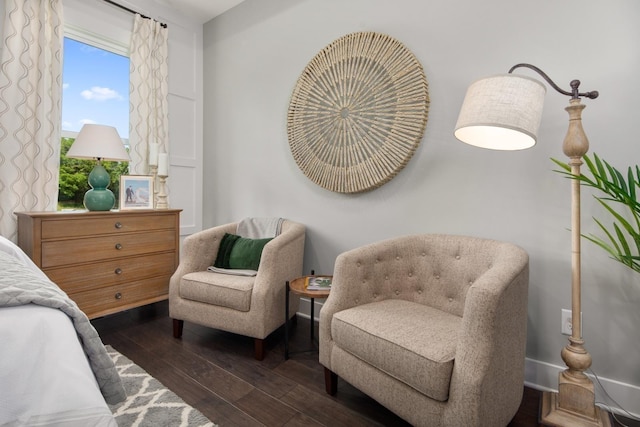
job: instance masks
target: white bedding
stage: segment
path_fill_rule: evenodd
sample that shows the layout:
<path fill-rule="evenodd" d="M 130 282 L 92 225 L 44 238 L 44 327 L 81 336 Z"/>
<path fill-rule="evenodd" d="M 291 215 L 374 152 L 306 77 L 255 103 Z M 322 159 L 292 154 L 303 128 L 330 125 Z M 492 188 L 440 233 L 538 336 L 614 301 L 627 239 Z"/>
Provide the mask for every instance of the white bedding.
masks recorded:
<path fill-rule="evenodd" d="M 41 275 L 46 278 L 47 277 L 36 265 L 19 247 L 9 240 L 2 236 L 0 236 L 0 251 L 6 252 L 8 254 L 13 256 L 19 262 L 20 262 L 31 269 L 35 272 Z"/>
<path fill-rule="evenodd" d="M 32 304 L 0 308 L 0 426 L 57 426 L 72 427 L 101 426 L 118 427 L 105 401 L 79 340 L 71 319 L 60 310 Z M 0 238 L 0 249 L 15 256 L 16 260 L 43 274 L 20 249 L 4 238 Z"/>
<path fill-rule="evenodd" d="M 30 304 L 23 306 L 0 308 L 0 341 L 3 345 L 0 354 L 0 426 L 37 426 L 41 425 L 68 426 L 116 426 L 114 419 L 101 393 L 94 375 L 79 342 L 71 320 L 60 310 Z"/>

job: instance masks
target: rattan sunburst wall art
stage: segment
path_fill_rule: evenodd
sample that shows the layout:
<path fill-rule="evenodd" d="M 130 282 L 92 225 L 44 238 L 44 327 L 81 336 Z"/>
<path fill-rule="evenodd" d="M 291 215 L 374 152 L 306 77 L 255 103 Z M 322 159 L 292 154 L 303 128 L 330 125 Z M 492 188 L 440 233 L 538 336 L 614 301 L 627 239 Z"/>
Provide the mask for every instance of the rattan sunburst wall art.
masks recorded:
<path fill-rule="evenodd" d="M 391 180 L 409 161 L 422 139 L 427 122 L 429 102 L 428 85 L 422 66 L 413 54 L 400 42 L 386 35 L 373 32 L 357 32 L 339 38 L 320 51 L 306 67 L 297 82 L 292 95 L 287 116 L 288 138 L 291 151 L 298 166 L 307 177 L 323 188 L 339 193 L 356 193 L 374 189 Z"/>

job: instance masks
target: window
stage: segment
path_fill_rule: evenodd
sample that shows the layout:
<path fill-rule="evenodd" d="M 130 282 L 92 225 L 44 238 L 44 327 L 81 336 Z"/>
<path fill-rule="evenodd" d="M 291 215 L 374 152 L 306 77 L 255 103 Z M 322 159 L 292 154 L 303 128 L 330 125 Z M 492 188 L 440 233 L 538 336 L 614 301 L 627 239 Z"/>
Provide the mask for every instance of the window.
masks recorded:
<path fill-rule="evenodd" d="M 86 179 L 94 165 L 94 161 L 67 158 L 66 153 L 84 123 L 95 123 L 114 126 L 117 130 L 125 145 L 128 146 L 129 121 L 129 58 L 125 56 L 65 36 L 64 43 L 62 114 L 62 140 L 60 164 L 59 197 L 59 208 L 81 208 L 84 194 L 90 188 Z M 119 193 L 119 178 L 121 174 L 126 174 L 128 170 L 128 162 L 102 162 L 111 175 L 111 183 L 109 187 L 117 198 Z"/>

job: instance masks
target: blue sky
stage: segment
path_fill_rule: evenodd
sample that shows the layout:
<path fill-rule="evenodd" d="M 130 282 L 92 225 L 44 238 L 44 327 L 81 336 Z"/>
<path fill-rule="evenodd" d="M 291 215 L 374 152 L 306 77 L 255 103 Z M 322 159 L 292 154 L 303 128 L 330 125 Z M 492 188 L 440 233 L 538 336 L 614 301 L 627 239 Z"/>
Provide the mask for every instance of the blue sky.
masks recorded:
<path fill-rule="evenodd" d="M 62 130 L 78 132 L 84 123 L 92 123 L 115 126 L 121 138 L 129 138 L 129 58 L 87 45 L 65 37 L 64 42 L 62 120 Z"/>

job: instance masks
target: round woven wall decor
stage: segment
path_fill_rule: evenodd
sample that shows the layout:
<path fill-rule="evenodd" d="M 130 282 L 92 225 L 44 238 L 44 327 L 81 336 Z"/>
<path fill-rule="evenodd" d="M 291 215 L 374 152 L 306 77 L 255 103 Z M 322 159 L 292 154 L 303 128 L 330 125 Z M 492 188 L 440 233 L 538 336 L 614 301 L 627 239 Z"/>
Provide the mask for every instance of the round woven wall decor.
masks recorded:
<path fill-rule="evenodd" d="M 308 178 L 323 188 L 339 193 L 356 193 L 374 189 L 388 182 L 407 164 L 421 141 L 427 122 L 429 102 L 428 85 L 422 66 L 413 54 L 402 44 L 389 36 L 373 32 L 359 32 L 346 35 L 328 45 L 311 60 L 296 83 L 288 110 L 287 129 L 290 148 L 297 165 Z"/>

